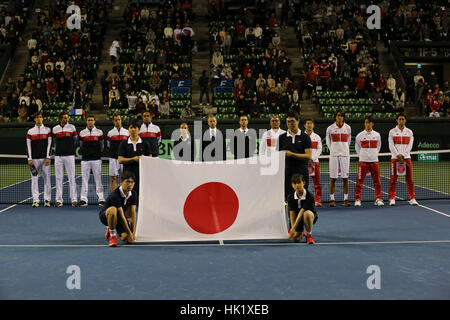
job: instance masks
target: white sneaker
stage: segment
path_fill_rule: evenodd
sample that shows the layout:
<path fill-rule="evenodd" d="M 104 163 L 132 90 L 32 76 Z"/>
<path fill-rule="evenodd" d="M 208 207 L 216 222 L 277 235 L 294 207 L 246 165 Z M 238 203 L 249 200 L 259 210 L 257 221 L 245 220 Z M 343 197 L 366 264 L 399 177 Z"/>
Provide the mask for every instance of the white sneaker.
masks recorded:
<path fill-rule="evenodd" d="M 415 199 L 411 199 L 410 201 L 409 199 L 409 204 L 412 205 L 418 205 L 418 203 Z"/>
<path fill-rule="evenodd" d="M 375 205 L 378 206 L 384 206 L 384 202 L 380 199 L 376 199 L 375 201 Z"/>
<path fill-rule="evenodd" d="M 360 200 L 356 200 L 354 204 L 355 207 L 357 207 L 361 206 L 361 201 Z"/>
<path fill-rule="evenodd" d="M 390 207 L 391 206 L 395 206 L 395 199 L 391 199 L 389 202 Z"/>

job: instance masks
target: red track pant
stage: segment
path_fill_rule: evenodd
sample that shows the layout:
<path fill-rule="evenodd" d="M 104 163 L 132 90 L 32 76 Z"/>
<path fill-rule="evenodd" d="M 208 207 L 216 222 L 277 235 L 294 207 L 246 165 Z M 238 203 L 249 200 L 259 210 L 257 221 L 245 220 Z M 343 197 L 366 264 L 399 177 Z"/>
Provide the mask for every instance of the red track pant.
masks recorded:
<path fill-rule="evenodd" d="M 397 177 L 397 172 L 396 167 L 398 160 L 396 159 L 391 159 L 390 174 L 389 198 L 391 201 L 391 199 L 395 199 L 396 195 Z M 412 171 L 412 162 L 410 158 L 409 159 L 405 159 L 406 167 L 406 180 L 409 198 L 410 200 L 415 198 L 415 194 L 413 178 Z"/>
<path fill-rule="evenodd" d="M 319 162 L 315 162 L 313 163 L 315 170 L 315 174 L 312 178 L 314 184 L 315 192 L 315 202 L 321 202 L 322 192 L 320 177 L 320 164 Z"/>
<path fill-rule="evenodd" d="M 361 195 L 364 181 L 366 176 L 369 171 L 373 180 L 375 191 L 375 199 L 381 199 L 381 192 L 380 171 L 379 162 L 359 162 L 357 180 L 355 190 L 355 200 L 362 201 Z"/>

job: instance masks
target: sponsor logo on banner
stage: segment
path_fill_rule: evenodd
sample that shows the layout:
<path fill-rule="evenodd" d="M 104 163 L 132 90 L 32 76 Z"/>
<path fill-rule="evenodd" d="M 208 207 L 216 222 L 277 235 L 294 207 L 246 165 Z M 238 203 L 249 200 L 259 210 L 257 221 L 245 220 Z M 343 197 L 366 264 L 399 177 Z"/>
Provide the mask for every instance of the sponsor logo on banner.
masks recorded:
<path fill-rule="evenodd" d="M 191 87 L 191 81 L 186 79 L 187 80 L 172 80 L 171 83 L 172 87 Z"/>

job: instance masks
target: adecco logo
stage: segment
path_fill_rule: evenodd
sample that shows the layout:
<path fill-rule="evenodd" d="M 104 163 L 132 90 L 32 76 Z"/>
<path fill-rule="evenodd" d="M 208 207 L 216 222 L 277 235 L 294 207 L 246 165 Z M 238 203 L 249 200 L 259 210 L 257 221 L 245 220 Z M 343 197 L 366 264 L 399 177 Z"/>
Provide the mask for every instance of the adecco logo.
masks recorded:
<path fill-rule="evenodd" d="M 381 10 L 379 6 L 376 5 L 372 5 L 367 8 L 366 12 L 367 14 L 371 14 L 367 20 L 366 24 L 368 29 L 370 30 L 377 29 L 381 29 Z"/>
<path fill-rule="evenodd" d="M 439 149 L 440 147 L 440 143 L 421 142 L 418 144 L 418 148 L 429 149 Z"/>

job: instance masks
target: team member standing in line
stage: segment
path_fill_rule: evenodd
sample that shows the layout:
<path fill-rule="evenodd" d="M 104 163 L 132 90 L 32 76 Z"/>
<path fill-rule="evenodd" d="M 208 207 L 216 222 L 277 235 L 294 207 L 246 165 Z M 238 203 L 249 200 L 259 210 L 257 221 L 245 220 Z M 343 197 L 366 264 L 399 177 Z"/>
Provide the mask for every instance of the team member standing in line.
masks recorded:
<path fill-rule="evenodd" d="M 280 135 L 286 132 L 286 131 L 280 128 L 280 118 L 277 116 L 273 116 L 270 121 L 270 123 L 271 129 L 265 132 L 264 133 L 260 141 L 259 154 L 262 155 L 269 155 L 271 150 L 276 150 L 277 145 L 278 143 L 278 139 Z"/>
<path fill-rule="evenodd" d="M 239 159 L 253 157 L 256 149 L 257 143 L 257 139 L 256 130 L 248 128 L 248 116 L 244 114 L 239 117 L 240 128 L 234 131 L 234 135 L 230 142 L 230 149 L 233 154 L 234 159 Z"/>
<path fill-rule="evenodd" d="M 87 127 L 81 131 L 79 136 L 81 153 L 82 155 L 81 164 L 82 178 L 82 182 L 79 206 L 88 206 L 88 184 L 91 171 L 93 173 L 96 186 L 96 192 L 98 197 L 99 205 L 101 206 L 105 205 L 104 190 L 101 179 L 102 179 L 102 162 L 101 157 L 104 147 L 104 136 L 102 131 L 95 127 L 95 117 L 92 115 L 88 115 L 86 119 Z"/>
<path fill-rule="evenodd" d="M 120 113 L 114 113 L 113 118 L 114 128 L 109 131 L 107 135 L 107 147 L 109 151 L 109 166 L 110 188 L 110 192 L 114 191 L 117 187 L 117 178 L 123 171 L 123 165 L 118 163 L 118 151 L 120 143 L 124 140 L 128 140 L 129 136 L 128 130 L 122 127 L 122 121 Z"/>
<path fill-rule="evenodd" d="M 382 196 L 380 176 L 380 169 L 378 159 L 378 155 L 381 148 L 381 137 L 379 133 L 373 130 L 374 122 L 371 116 L 366 116 L 364 122 L 365 130 L 361 132 L 356 136 L 355 143 L 355 150 L 359 157 L 358 174 L 355 189 L 355 206 L 361 206 L 362 195 L 361 197 L 363 185 L 367 172 L 370 172 L 372 177 L 375 190 L 375 205 L 379 206 L 383 206 L 384 204 L 381 198 Z"/>
<path fill-rule="evenodd" d="M 351 141 L 351 129 L 349 125 L 344 122 L 345 118 L 345 114 L 343 110 L 338 110 L 335 114 L 335 122 L 326 129 L 326 143 L 330 151 L 329 169 L 330 173 L 330 181 L 329 185 L 330 199 L 329 207 L 335 207 L 335 199 L 334 195 L 335 191 L 335 183 L 340 173 L 343 180 L 344 204 L 346 206 L 351 206 L 350 202 L 348 198 L 348 191 L 349 187 L 348 182 L 350 162 L 350 150 L 349 152 Z"/>
<path fill-rule="evenodd" d="M 414 138 L 412 130 L 406 127 L 406 116 L 403 114 L 398 114 L 396 118 L 397 126 L 390 130 L 388 139 L 389 143 L 389 148 L 392 154 L 390 170 L 389 205 L 395 205 L 396 189 L 398 174 L 397 170 L 399 166 L 406 166 L 406 177 L 407 188 L 409 197 L 409 205 L 419 205 L 415 198 L 415 191 L 412 173 L 412 163 L 410 153 L 412 149 Z"/>
<path fill-rule="evenodd" d="M 307 118 L 304 125 L 306 132 L 310 137 L 312 146 L 312 159 L 308 160 L 309 171 L 315 173 L 311 176 L 313 181 L 315 190 L 315 206 L 322 207 L 321 199 L 322 195 L 322 192 L 320 176 L 320 168 L 319 157 L 322 152 L 322 144 L 321 137 L 313 131 L 314 129 L 314 120 L 310 118 Z"/>
<path fill-rule="evenodd" d="M 44 180 L 44 207 L 50 207 L 51 193 L 50 168 L 51 161 L 50 160 L 50 153 L 52 140 L 51 129 L 43 125 L 43 116 L 41 112 L 39 112 L 34 115 L 35 126 L 28 130 L 26 140 L 27 144 L 28 164 L 30 167 L 34 167 L 32 174 L 32 180 L 31 185 L 33 200 L 33 207 L 39 207 L 39 187 L 38 182 L 39 176 L 39 172 L 41 172 Z"/>
<path fill-rule="evenodd" d="M 143 112 L 142 117 L 143 122 L 140 128 L 139 135 L 143 142 L 147 143 L 149 145 L 152 157 L 159 157 L 159 147 L 162 140 L 160 127 L 152 123 L 152 114 L 148 110 Z"/>
<path fill-rule="evenodd" d="M 68 177 L 70 194 L 70 198 L 73 206 L 77 206 L 77 188 L 75 178 L 75 152 L 78 136 L 75 126 L 69 123 L 69 116 L 67 112 L 61 112 L 59 115 L 59 124 L 52 129 L 55 145 L 55 165 L 56 187 L 56 199 L 55 206 L 59 207 L 63 205 L 63 187 L 64 169 L 65 169 Z"/>

